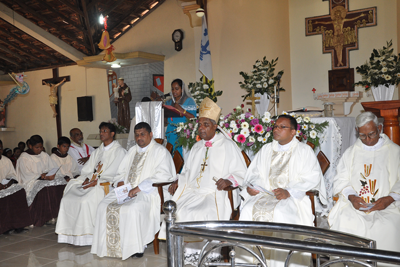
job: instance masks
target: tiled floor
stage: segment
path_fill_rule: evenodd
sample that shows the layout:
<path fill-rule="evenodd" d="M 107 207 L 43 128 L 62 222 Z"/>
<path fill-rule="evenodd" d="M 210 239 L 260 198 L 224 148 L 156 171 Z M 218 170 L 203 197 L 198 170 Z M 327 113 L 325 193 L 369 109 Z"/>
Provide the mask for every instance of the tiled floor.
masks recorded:
<path fill-rule="evenodd" d="M 124 261 L 120 259 L 108 258 L 100 258 L 90 253 L 90 246 L 79 247 L 70 245 L 57 243 L 57 238 L 54 225 L 46 225 L 42 227 L 29 228 L 29 230 L 18 234 L 14 233 L 0 235 L 0 267 L 19 267 L 58 266 L 56 267 L 66 266 L 70 267 L 75 266 L 106 267 L 110 266 L 117 267 L 131 266 L 144 267 L 167 267 L 166 248 L 166 244 L 160 241 L 160 254 L 155 256 L 152 243 L 148 246 L 142 258 L 130 258 Z"/>

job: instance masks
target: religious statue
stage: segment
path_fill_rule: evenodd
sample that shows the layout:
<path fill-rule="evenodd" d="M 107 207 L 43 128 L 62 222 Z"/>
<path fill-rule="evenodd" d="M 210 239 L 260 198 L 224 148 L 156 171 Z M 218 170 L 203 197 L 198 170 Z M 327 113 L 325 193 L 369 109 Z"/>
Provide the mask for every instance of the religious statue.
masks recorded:
<path fill-rule="evenodd" d="M 64 78 L 60 83 L 56 84 L 48 83 L 44 81 L 43 80 L 43 85 L 46 85 L 50 87 L 50 89 L 49 102 L 53 112 L 53 118 L 54 118 L 59 114 L 57 114 L 55 106 L 58 104 L 58 98 L 57 94 L 58 90 L 58 86 L 62 85 L 66 80 L 66 78 Z"/>
<path fill-rule="evenodd" d="M 130 111 L 129 102 L 130 102 L 132 98 L 130 88 L 124 83 L 124 79 L 119 77 L 118 82 L 118 88 L 116 84 L 113 84 L 114 96 L 114 102 L 118 108 L 118 123 L 128 129 L 130 129 Z M 115 92 L 119 93 L 117 98 Z"/>
<path fill-rule="evenodd" d="M 363 16 L 367 16 L 363 12 L 362 14 L 356 17 L 350 19 L 346 19 L 347 11 L 345 7 L 341 6 L 337 6 L 332 9 L 332 12 L 331 17 L 332 21 L 325 22 L 321 21 L 316 21 L 313 23 L 318 24 L 333 24 L 334 29 L 333 40 L 333 45 L 336 52 L 337 58 L 338 61 L 337 66 L 343 66 L 342 59 L 342 54 L 343 46 L 345 42 L 345 38 L 343 30 L 343 26 L 345 22 L 349 21 L 353 21 Z"/>

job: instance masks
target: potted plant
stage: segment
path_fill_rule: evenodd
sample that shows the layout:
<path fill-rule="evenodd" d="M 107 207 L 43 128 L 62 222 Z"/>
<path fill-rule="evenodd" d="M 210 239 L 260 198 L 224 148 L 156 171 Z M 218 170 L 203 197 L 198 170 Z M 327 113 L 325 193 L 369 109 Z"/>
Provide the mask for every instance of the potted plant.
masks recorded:
<path fill-rule="evenodd" d="M 208 97 L 209 98 L 215 102 L 217 102 L 217 97 L 221 96 L 223 92 L 221 91 L 215 91 L 214 88 L 214 80 L 209 80 L 201 77 L 199 82 L 194 82 L 193 84 L 191 81 L 188 85 L 188 89 L 196 103 L 198 109 L 200 105 L 204 98 Z"/>
<path fill-rule="evenodd" d="M 386 46 L 378 50 L 374 49 L 368 61 L 364 64 L 356 68 L 356 71 L 362 76 L 362 80 L 354 84 L 356 85 L 362 86 L 367 90 L 371 89 L 376 102 L 377 101 L 383 101 L 392 100 L 395 87 L 400 83 L 400 59 L 399 61 L 400 53 L 397 57 L 393 52 L 392 41 L 388 41 Z"/>
<path fill-rule="evenodd" d="M 239 83 L 241 88 L 246 90 L 247 94 L 243 95 L 243 101 L 252 94 L 252 90 L 254 89 L 256 97 L 260 97 L 260 104 L 256 104 L 257 110 L 259 114 L 263 114 L 268 111 L 268 107 L 270 102 L 271 95 L 273 95 L 275 87 L 282 76 L 284 72 L 283 70 L 279 71 L 275 77 L 275 67 L 278 61 L 278 58 L 274 59 L 271 61 L 266 60 L 266 56 L 261 60 L 257 60 L 253 66 L 253 68 L 250 73 L 246 73 L 242 71 L 239 74 L 243 77 L 244 81 Z M 279 91 L 284 91 L 284 88 L 279 88 Z"/>

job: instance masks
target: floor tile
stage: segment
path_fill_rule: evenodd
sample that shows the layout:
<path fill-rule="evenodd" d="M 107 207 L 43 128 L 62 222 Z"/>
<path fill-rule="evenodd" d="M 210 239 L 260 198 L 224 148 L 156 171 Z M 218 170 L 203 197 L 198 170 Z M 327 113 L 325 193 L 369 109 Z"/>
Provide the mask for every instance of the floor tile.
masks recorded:
<path fill-rule="evenodd" d="M 14 257 L 21 255 L 19 254 L 7 252 L 1 252 L 0 250 L 0 262 L 11 258 Z"/>
<path fill-rule="evenodd" d="M 19 234 L 10 234 L 4 235 L 4 234 L 0 236 L 0 248 L 6 246 L 23 241 L 25 241 L 31 239 L 31 237 L 23 236 L 22 236 Z"/>
<path fill-rule="evenodd" d="M 53 246 L 57 244 L 53 241 L 43 239 L 31 238 L 20 242 L 0 247 L 0 251 L 3 252 L 9 252 L 21 254 L 25 254 L 34 251 L 47 247 Z"/>
<path fill-rule="evenodd" d="M 31 255 L 19 255 L 21 256 L 11 258 L 0 262 L 0 267 L 20 266 L 39 267 L 50 263 L 55 261 L 53 260 L 45 259 L 38 257 L 37 257 L 33 254 L 29 254 Z"/>

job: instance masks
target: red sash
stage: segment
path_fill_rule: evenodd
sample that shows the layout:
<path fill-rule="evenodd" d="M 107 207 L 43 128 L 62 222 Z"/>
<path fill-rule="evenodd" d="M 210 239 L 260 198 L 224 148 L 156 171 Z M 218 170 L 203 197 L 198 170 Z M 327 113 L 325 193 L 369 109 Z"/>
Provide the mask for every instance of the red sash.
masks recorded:
<path fill-rule="evenodd" d="M 88 144 L 87 146 L 85 143 L 86 148 L 86 152 L 88 156 L 89 157 L 90 157 L 89 150 Z M 79 154 L 82 159 L 83 157 L 79 151 L 77 149 L 77 151 Z M 73 145 L 72 145 L 69 146 L 73 148 L 76 149 Z"/>

